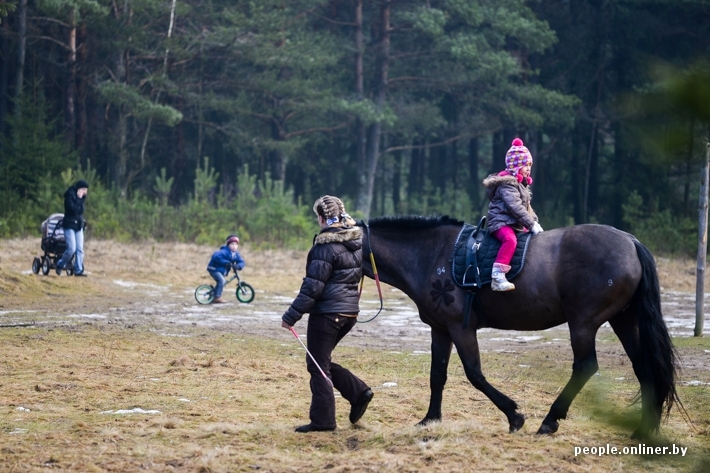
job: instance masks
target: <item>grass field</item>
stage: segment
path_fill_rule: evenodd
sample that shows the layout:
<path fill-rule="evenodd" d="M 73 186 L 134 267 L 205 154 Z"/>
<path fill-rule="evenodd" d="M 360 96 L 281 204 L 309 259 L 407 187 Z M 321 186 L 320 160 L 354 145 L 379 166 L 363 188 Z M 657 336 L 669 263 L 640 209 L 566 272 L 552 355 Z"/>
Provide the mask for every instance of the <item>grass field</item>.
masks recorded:
<path fill-rule="evenodd" d="M 686 455 L 657 454 L 575 455 L 575 448 L 638 448 L 639 442 L 628 438 L 638 417 L 637 406 L 630 405 L 638 389 L 628 359 L 611 331 L 600 332 L 597 343 L 601 368 L 579 395 L 556 435 L 539 437 L 534 433 L 569 375 L 572 362 L 569 345 L 558 332 L 542 332 L 536 343 L 502 342 L 499 334 L 482 334 L 482 364 L 488 381 L 515 399 L 528 420 L 520 432 L 509 435 L 504 415 L 466 380 L 458 358 L 453 356 L 443 402 L 444 421 L 422 428 L 413 426 L 427 412 L 429 354 L 397 340 L 369 340 L 384 324 L 361 336 L 347 337 L 334 356 L 372 386 L 376 396 L 358 425 L 348 423 L 349 403 L 337 397 L 338 429 L 331 433 L 296 434 L 292 428 L 306 422 L 310 395 L 303 350 L 288 332 L 260 320 L 261 314 L 282 312 L 300 284 L 306 253 L 284 251 L 254 252 L 241 248 L 248 265 L 242 276 L 258 289 L 256 301 L 248 307 L 234 303 L 200 312 L 189 292 L 197 285 L 208 281 L 204 270 L 211 248 L 180 244 L 87 242 L 87 279 L 27 274 L 39 244 L 33 240 L 0 241 L 0 396 L 0 471 L 25 472 L 51 471 L 268 472 L 324 471 L 343 472 L 489 471 L 628 472 L 663 471 L 706 472 L 710 460 L 710 339 L 674 337 L 684 366 L 678 389 L 690 421 L 675 408 L 656 439 L 642 445 L 687 449 Z M 659 260 L 659 272 L 664 290 L 695 291 L 692 262 Z M 201 324 L 199 316 L 217 321 L 212 324 Z M 407 327 L 400 329 L 403 339 L 410 335 Z M 185 314 L 198 314 L 187 322 Z M 303 321 L 296 328 L 306 332 Z"/>

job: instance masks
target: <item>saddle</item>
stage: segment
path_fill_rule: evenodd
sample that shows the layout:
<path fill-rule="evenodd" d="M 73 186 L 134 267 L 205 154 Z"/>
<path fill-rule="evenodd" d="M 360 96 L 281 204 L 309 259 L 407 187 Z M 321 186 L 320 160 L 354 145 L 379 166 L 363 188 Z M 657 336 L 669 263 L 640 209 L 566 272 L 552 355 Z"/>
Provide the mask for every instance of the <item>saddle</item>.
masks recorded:
<path fill-rule="evenodd" d="M 492 267 L 502 242 L 489 234 L 488 230 L 482 229 L 485 224 L 486 217 L 484 216 L 477 227 L 466 223 L 457 237 L 451 259 L 452 265 L 452 273 L 454 281 L 458 286 L 468 289 L 477 289 L 492 282 Z M 513 280 L 522 271 L 526 255 L 531 232 L 517 232 L 517 246 L 511 264 L 511 269 L 507 276 L 507 280 Z"/>
<path fill-rule="evenodd" d="M 492 283 L 492 267 L 501 244 L 498 239 L 489 234 L 488 230 L 484 230 L 486 219 L 485 215 L 476 226 L 465 224 L 457 237 L 451 257 L 452 269 L 451 273 L 456 285 L 467 290 L 467 299 L 465 306 L 463 321 L 463 329 L 468 328 L 471 310 L 476 300 L 477 293 L 484 285 Z M 516 250 L 510 264 L 512 268 L 507 275 L 507 279 L 512 280 L 522 271 L 524 264 L 531 233 L 527 232 L 518 232 Z"/>

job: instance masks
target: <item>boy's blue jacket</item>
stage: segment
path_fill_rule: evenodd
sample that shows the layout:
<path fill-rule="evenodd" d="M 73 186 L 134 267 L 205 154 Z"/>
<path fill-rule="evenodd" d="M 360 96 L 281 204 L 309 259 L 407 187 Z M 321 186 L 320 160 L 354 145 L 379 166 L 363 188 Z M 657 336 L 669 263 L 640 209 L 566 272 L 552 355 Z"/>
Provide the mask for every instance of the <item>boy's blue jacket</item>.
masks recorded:
<path fill-rule="evenodd" d="M 233 259 L 232 254 L 228 247 L 226 245 L 214 252 L 207 267 L 207 271 L 221 271 L 224 275 L 228 275 L 233 263 L 236 263 L 237 269 L 241 270 L 245 267 L 245 262 L 239 253 L 237 251 Z"/>

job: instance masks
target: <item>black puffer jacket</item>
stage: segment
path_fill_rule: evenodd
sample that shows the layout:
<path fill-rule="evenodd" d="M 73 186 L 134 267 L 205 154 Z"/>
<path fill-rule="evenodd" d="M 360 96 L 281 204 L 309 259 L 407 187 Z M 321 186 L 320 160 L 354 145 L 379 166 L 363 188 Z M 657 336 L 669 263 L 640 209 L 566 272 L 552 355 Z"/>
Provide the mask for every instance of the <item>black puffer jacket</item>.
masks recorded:
<path fill-rule="evenodd" d="M 358 227 L 348 228 L 337 228 L 329 227 L 322 230 L 316 237 L 307 259 L 306 276 L 303 281 L 300 292 L 281 319 L 290 325 L 294 325 L 306 313 L 313 315 L 331 313 L 358 314 L 359 310 L 358 284 L 362 276 L 362 229 Z"/>
<path fill-rule="evenodd" d="M 81 230 L 83 226 L 84 203 L 87 196 L 80 198 L 77 195 L 77 189 L 76 184 L 67 189 L 64 195 L 64 216 L 62 224 L 63 228 L 71 229 L 77 231 Z"/>

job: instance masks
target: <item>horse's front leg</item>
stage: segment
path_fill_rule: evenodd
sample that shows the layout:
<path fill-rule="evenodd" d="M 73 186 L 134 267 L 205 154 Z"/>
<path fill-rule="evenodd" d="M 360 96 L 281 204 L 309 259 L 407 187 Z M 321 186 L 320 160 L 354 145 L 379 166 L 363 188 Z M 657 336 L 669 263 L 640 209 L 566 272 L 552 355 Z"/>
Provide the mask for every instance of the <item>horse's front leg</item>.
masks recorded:
<path fill-rule="evenodd" d="M 438 330 L 432 327 L 431 361 L 430 376 L 430 388 L 431 392 L 429 408 L 424 419 L 420 421 L 417 425 L 422 426 L 435 421 L 440 421 L 442 416 L 441 410 L 443 395 L 443 390 L 447 380 L 447 371 L 452 348 L 452 341 L 447 331 Z"/>
<path fill-rule="evenodd" d="M 565 419 L 571 403 L 586 383 L 598 369 L 595 346 L 596 329 L 583 329 L 570 324 L 571 341 L 574 357 L 572 376 L 560 394 L 553 403 L 548 413 L 544 419 L 537 433 L 542 434 L 553 434 L 559 429 L 559 419 Z"/>
<path fill-rule="evenodd" d="M 456 346 L 459 356 L 463 364 L 466 375 L 472 385 L 488 397 L 506 416 L 509 423 L 509 432 L 513 432 L 517 431 L 523 427 L 525 420 L 524 415 L 517 412 L 517 404 L 511 399 L 499 391 L 490 384 L 483 375 L 481 370 L 480 355 L 476 333 L 475 329 L 468 328 L 463 331 L 458 327 L 452 331 L 454 337 L 453 341 Z"/>

